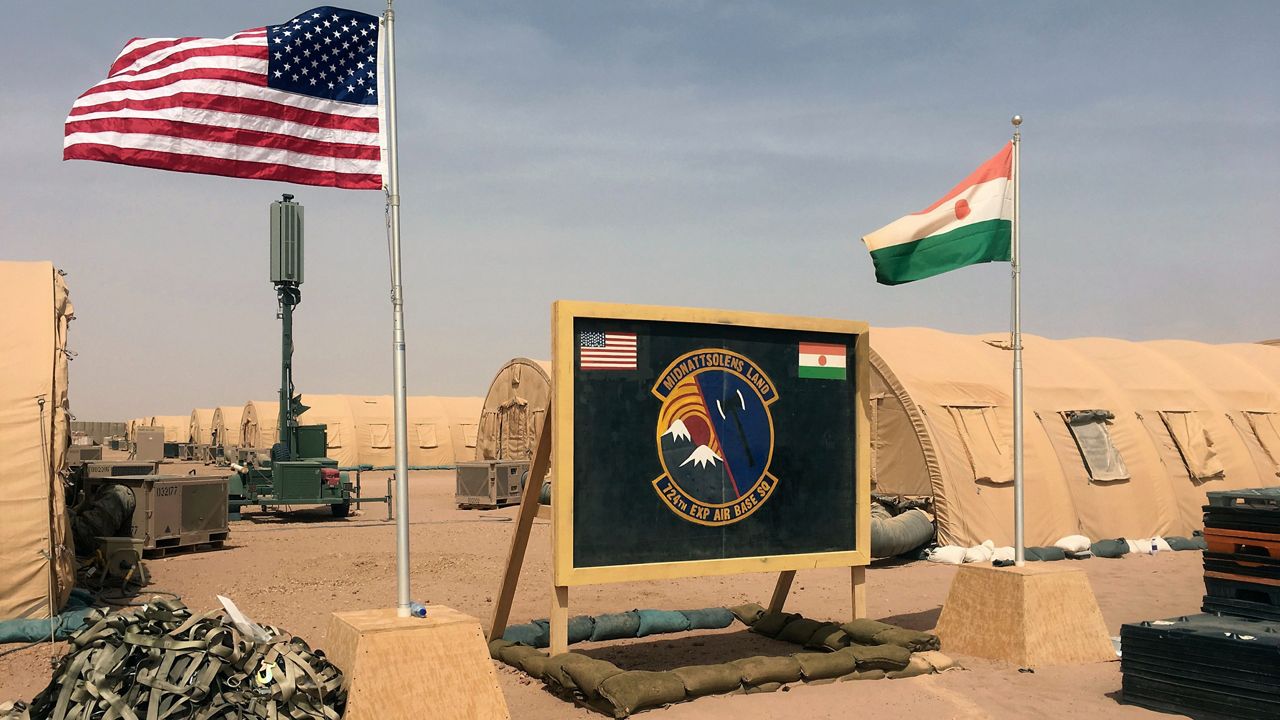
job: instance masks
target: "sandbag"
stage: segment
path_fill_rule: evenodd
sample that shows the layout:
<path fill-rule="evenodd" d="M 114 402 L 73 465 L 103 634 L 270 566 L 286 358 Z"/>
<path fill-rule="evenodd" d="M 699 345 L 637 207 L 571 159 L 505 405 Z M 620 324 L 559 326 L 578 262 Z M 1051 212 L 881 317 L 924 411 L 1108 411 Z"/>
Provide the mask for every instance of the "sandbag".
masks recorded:
<path fill-rule="evenodd" d="M 1164 539 L 1173 551 L 1204 550 L 1207 546 L 1203 537 L 1194 537 L 1190 538 L 1178 536 L 1171 536 Z"/>
<path fill-rule="evenodd" d="M 572 680 L 578 691 L 590 700 L 600 700 L 599 687 L 603 681 L 624 671 L 612 663 L 590 657 L 589 662 L 577 662 L 563 666 L 565 671 Z"/>
<path fill-rule="evenodd" d="M 835 651 L 847 646 L 850 642 L 849 636 L 841 629 L 840 625 L 833 623 L 826 623 L 821 626 L 811 637 L 805 647 L 810 649 L 819 650 Z"/>
<path fill-rule="evenodd" d="M 856 670 L 856 659 L 852 655 L 835 652 L 830 653 L 797 653 L 793 656 L 800 665 L 802 677 L 806 680 L 817 680 L 840 677 Z"/>
<path fill-rule="evenodd" d="M 727 609 L 720 607 L 692 610 L 683 610 L 679 612 L 686 617 L 688 623 L 687 627 L 691 630 L 706 629 L 721 629 L 729 626 L 734 621 L 734 615 Z"/>
<path fill-rule="evenodd" d="M 861 618 L 841 625 L 841 629 L 855 642 L 865 645 L 876 645 L 875 637 L 878 633 L 894 628 L 894 626 L 876 620 Z"/>
<path fill-rule="evenodd" d="M 503 639 L 515 643 L 519 643 L 527 646 L 540 648 L 549 646 L 549 628 L 534 622 L 524 624 L 509 626 L 504 630 Z"/>
<path fill-rule="evenodd" d="M 880 645 L 876 646 L 852 645 L 837 652 L 850 655 L 854 658 L 858 670 L 883 670 L 887 671 L 900 670 L 906 667 L 911 656 L 910 651 L 905 648 L 894 645 Z"/>
<path fill-rule="evenodd" d="M 943 672 L 960 667 L 959 663 L 950 657 L 938 651 L 925 651 L 919 653 L 913 654 L 913 658 L 918 657 L 923 659 L 929 663 L 933 668 L 935 672 Z"/>
<path fill-rule="evenodd" d="M 896 516 L 891 516 L 886 512 L 876 512 L 883 507 L 873 503 L 871 525 L 871 554 L 873 558 L 885 558 L 898 556 L 920 547 L 933 539 L 935 532 L 934 524 L 928 515 L 919 509 L 911 509 Z"/>
<path fill-rule="evenodd" d="M 900 670 L 893 671 L 886 673 L 886 677 L 891 679 L 915 677 L 921 675 L 930 674 L 934 672 L 934 668 L 927 660 L 916 655 L 912 655 L 909 659 L 907 666 Z"/>
<path fill-rule="evenodd" d="M 625 612 L 596 616 L 590 639 L 592 641 L 601 641 L 636 637 L 639 629 L 640 621 L 639 615 L 634 612 Z"/>
<path fill-rule="evenodd" d="M 755 624 L 751 626 L 751 631 L 764 635 L 771 638 L 776 637 L 787 624 L 801 616 L 791 613 L 767 612 L 757 620 Z"/>
<path fill-rule="evenodd" d="M 585 615 L 578 615 L 570 618 L 568 622 L 568 643 L 572 644 L 590 640 L 594 632 L 595 618 Z"/>
<path fill-rule="evenodd" d="M 838 681 L 876 680 L 885 678 L 887 673 L 883 670 L 875 669 L 876 670 L 857 671 L 841 677 Z"/>
<path fill-rule="evenodd" d="M 555 690 L 571 691 L 577 689 L 572 677 L 567 673 L 567 667 L 574 664 L 590 662 L 595 659 L 580 653 L 566 652 L 550 657 L 543 665 L 543 680 Z"/>
<path fill-rule="evenodd" d="M 980 544 L 966 549 L 963 560 L 966 563 L 972 563 L 987 562 L 991 560 L 995 549 L 994 543 L 989 539 Z"/>
<path fill-rule="evenodd" d="M 951 545 L 949 546 L 941 546 L 928 551 L 925 557 L 926 561 L 945 564 L 959 565 L 964 563 L 967 548 Z"/>
<path fill-rule="evenodd" d="M 1105 539 L 1092 543 L 1091 550 L 1094 556 L 1106 558 L 1120 558 L 1129 553 L 1129 545 L 1127 541 L 1123 539 Z"/>
<path fill-rule="evenodd" d="M 499 653 L 499 657 L 504 663 L 523 670 L 521 663 L 523 658 L 532 655 L 544 655 L 537 649 L 529 646 L 517 644 L 513 644 L 500 649 Z"/>
<path fill-rule="evenodd" d="M 750 627 L 766 613 L 766 609 L 756 603 L 748 603 L 728 608 L 728 610 L 741 622 Z"/>
<path fill-rule="evenodd" d="M 516 644 L 512 641 L 504 639 L 494 639 L 488 643 L 488 646 L 491 658 L 500 660 L 500 651 L 504 648 Z"/>
<path fill-rule="evenodd" d="M 801 680 L 801 668 L 799 662 L 792 656 L 755 656 L 736 660 L 730 663 L 738 668 L 744 686 L 754 686 L 769 682 L 792 683 Z"/>
<path fill-rule="evenodd" d="M 781 689 L 785 684 L 778 682 L 768 682 L 760 685 L 748 686 L 744 688 L 746 694 L 750 694 L 775 692 Z"/>
<path fill-rule="evenodd" d="M 1066 559 L 1065 551 L 1059 548 L 1050 546 L 1051 547 L 1028 547 L 1024 549 L 1024 556 L 1026 560 L 1035 561 L 1058 561 Z"/>
<path fill-rule="evenodd" d="M 637 671 L 633 670 L 613 675 L 602 682 L 599 687 L 599 693 L 602 700 L 611 704 L 614 718 L 624 718 L 639 710 L 660 706 L 681 701 L 685 698 L 685 687 L 680 678 L 672 672 Z"/>
<path fill-rule="evenodd" d="M 902 628 L 894 627 L 876 634 L 874 640 L 877 645 L 895 645 L 916 652 L 932 650 L 938 650 L 940 646 L 939 638 L 934 634 Z"/>
<path fill-rule="evenodd" d="M 545 675 L 550 658 L 546 653 L 539 652 L 535 654 L 528 654 L 520 659 L 520 668 L 527 674 L 535 678 L 542 679 Z"/>
<path fill-rule="evenodd" d="M 1015 561 L 1016 557 L 1016 550 L 1011 546 L 995 547 L 991 559 L 992 563 L 999 562 L 1004 562 L 1006 563 Z"/>
<path fill-rule="evenodd" d="M 649 635 L 687 631 L 689 627 L 689 620 L 683 613 L 676 611 L 670 611 L 647 609 L 633 611 L 639 616 L 639 625 L 636 637 L 645 637 Z"/>
<path fill-rule="evenodd" d="M 1089 550 L 1091 544 L 1088 538 L 1082 535 L 1069 535 L 1059 539 L 1053 545 L 1068 553 L 1077 553 Z"/>
<path fill-rule="evenodd" d="M 801 645 L 807 644 L 817 630 L 823 626 L 822 622 L 802 617 L 798 617 L 785 625 L 781 631 L 777 634 L 776 639 Z"/>
<path fill-rule="evenodd" d="M 699 697 L 707 695 L 728 693 L 741 689 L 741 671 L 735 666 L 728 663 L 721 664 L 689 666 L 678 668 L 672 671 L 684 684 L 688 697 Z"/>

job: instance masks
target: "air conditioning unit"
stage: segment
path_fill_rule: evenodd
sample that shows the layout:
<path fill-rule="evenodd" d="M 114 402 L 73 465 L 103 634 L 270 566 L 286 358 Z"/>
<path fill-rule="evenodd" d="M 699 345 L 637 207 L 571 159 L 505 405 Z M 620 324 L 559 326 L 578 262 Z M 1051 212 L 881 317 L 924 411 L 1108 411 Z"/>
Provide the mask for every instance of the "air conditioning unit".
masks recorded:
<path fill-rule="evenodd" d="M 489 461 L 460 462 L 457 467 L 455 501 L 460 509 L 493 509 L 520 503 L 522 489 L 529 472 L 530 464 L 528 460 L 497 460 Z"/>

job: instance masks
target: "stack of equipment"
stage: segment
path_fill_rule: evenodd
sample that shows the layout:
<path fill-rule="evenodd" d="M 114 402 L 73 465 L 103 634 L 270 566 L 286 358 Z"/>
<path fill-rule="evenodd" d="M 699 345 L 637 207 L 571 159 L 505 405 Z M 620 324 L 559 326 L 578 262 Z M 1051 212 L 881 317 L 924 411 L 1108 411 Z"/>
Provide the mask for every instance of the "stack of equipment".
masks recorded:
<path fill-rule="evenodd" d="M 1208 493 L 1209 504 L 1204 507 L 1205 537 L 1207 544 L 1204 560 L 1206 594 L 1202 610 L 1265 620 L 1280 621 L 1280 487 L 1213 492 Z"/>
<path fill-rule="evenodd" d="M 1202 614 L 1169 619 L 1126 624 L 1121 628 L 1123 688 L 1124 701 L 1156 710 L 1191 715 L 1195 717 L 1280 718 L 1280 623 L 1217 615 Z"/>

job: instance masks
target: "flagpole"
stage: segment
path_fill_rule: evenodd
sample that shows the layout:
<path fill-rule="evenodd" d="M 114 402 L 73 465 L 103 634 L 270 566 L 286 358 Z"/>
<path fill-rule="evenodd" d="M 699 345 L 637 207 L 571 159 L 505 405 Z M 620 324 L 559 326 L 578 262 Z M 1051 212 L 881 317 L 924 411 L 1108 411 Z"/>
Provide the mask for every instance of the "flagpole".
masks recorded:
<path fill-rule="evenodd" d="M 394 383 L 393 393 L 395 448 L 395 482 L 397 613 L 399 617 L 410 617 L 411 610 L 408 505 L 408 461 L 406 375 L 400 233 L 400 197 L 398 191 L 398 165 L 395 91 L 394 14 L 391 0 L 387 0 L 387 8 L 384 16 L 386 65 L 385 70 L 385 111 L 387 147 L 387 178 L 386 183 L 389 238 L 392 280 L 391 297 L 393 313 L 393 361 Z"/>
<path fill-rule="evenodd" d="M 1020 126 L 1023 118 L 1016 114 L 1011 120 L 1014 130 L 1012 141 L 1013 202 L 1011 250 L 1012 288 L 1012 333 L 1011 344 L 1013 352 L 1014 499 L 1015 565 L 1020 567 L 1025 564 L 1024 520 L 1023 410 L 1023 373 L 1021 327 L 1020 242 Z"/>

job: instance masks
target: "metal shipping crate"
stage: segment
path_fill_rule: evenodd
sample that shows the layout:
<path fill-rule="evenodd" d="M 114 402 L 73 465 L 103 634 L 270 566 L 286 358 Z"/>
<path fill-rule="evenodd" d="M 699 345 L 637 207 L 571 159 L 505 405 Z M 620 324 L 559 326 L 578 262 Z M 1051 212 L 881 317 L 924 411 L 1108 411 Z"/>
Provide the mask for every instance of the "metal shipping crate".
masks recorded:
<path fill-rule="evenodd" d="M 92 479 L 88 481 L 90 490 L 96 484 L 107 483 L 123 485 L 132 489 L 137 500 L 131 527 L 131 536 L 142 541 L 144 550 L 154 555 L 162 555 L 169 550 L 204 544 L 220 547 L 228 535 L 227 508 L 228 483 L 226 477 L 172 475 L 137 475 Z"/>
<path fill-rule="evenodd" d="M 519 503 L 524 481 L 528 474 L 530 465 L 529 460 L 499 460 L 489 461 L 460 462 L 457 467 L 455 501 L 460 508 L 470 508 L 492 509 Z"/>

